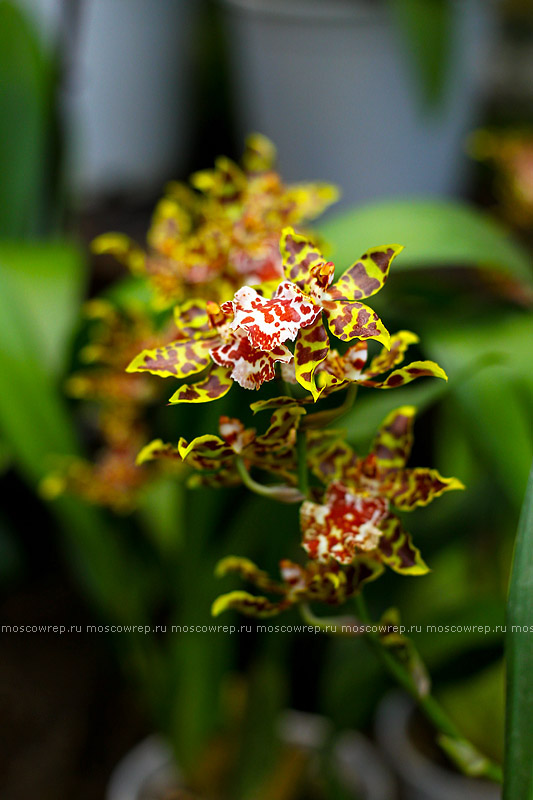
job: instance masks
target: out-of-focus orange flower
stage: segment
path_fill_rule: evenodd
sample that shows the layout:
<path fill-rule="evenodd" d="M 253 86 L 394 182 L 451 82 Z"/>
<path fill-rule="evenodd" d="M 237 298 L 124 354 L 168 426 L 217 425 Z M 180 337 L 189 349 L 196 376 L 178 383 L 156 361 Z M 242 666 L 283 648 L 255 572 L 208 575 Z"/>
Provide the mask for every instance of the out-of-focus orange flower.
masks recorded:
<path fill-rule="evenodd" d="M 92 243 L 95 253 L 112 253 L 136 275 L 145 275 L 155 290 L 157 303 L 165 307 L 198 295 L 220 302 L 226 300 L 242 285 L 254 285 L 281 278 L 282 273 L 281 258 L 278 245 L 282 229 L 287 225 L 304 226 L 317 217 L 338 198 L 338 190 L 329 184 L 311 183 L 285 185 L 274 169 L 276 154 L 273 144 L 262 135 L 254 134 L 247 139 L 241 167 L 225 157 L 217 158 L 214 169 L 195 173 L 190 180 L 190 186 L 171 182 L 164 197 L 156 207 L 148 237 L 148 252 L 122 234 L 110 233 L 99 237 Z"/>

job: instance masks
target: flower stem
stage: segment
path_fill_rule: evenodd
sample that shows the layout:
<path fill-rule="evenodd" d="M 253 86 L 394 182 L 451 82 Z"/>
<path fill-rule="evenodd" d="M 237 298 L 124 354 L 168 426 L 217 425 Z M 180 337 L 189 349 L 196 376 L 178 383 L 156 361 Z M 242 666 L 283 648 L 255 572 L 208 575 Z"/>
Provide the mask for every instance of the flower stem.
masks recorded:
<path fill-rule="evenodd" d="M 321 618 L 314 616 L 308 604 L 300 604 L 299 607 L 301 618 L 310 626 L 319 629 L 327 633 L 332 631 L 331 620 L 326 620 L 326 618 Z"/>
<path fill-rule="evenodd" d="M 284 503 L 301 503 L 305 498 L 300 490 L 295 487 L 287 485 L 264 485 L 254 480 L 249 473 L 242 457 L 238 456 L 235 461 L 238 473 L 244 485 L 254 493 L 267 498 L 277 500 Z"/>
<path fill-rule="evenodd" d="M 321 428 L 341 418 L 350 411 L 356 398 L 358 386 L 356 383 L 352 383 L 348 389 L 344 400 L 342 404 L 336 408 L 323 411 L 308 415 L 302 420 L 301 425 L 304 428 Z"/>
<path fill-rule="evenodd" d="M 243 460 L 241 457 L 236 457 L 236 464 L 237 470 L 245 486 L 255 493 L 260 495 L 265 496 L 266 492 L 265 491 L 266 487 L 254 480 L 249 473 Z"/>
<path fill-rule="evenodd" d="M 306 497 L 308 496 L 309 488 L 307 462 L 307 439 L 305 430 L 299 429 L 297 432 L 296 441 L 298 472 L 298 486 L 301 493 Z"/>
<path fill-rule="evenodd" d="M 458 742 L 464 742 L 465 738 L 438 702 L 432 695 L 421 693 L 412 677 L 404 666 L 384 645 L 378 633 L 371 631 L 366 631 L 365 636 L 367 641 L 382 664 L 397 683 L 413 697 L 425 716 L 442 735 Z M 483 776 L 497 782 L 503 782 L 502 770 L 500 766 L 487 760 L 483 770 Z M 356 608 L 359 619 L 367 625 L 372 624 L 365 603 L 361 593 L 355 599 Z"/>
<path fill-rule="evenodd" d="M 359 621 L 353 616 L 318 617 L 314 615 L 308 604 L 303 603 L 299 605 L 300 615 L 307 625 L 330 635 L 352 637 L 357 634 L 360 627 Z"/>

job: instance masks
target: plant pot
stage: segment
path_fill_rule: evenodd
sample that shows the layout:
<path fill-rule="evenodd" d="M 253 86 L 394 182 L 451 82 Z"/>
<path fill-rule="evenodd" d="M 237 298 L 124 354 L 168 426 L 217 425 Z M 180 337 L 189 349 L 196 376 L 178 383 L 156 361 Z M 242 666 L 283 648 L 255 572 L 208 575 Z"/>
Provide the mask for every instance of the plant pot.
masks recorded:
<path fill-rule="evenodd" d="M 238 104 L 240 133 L 257 129 L 273 139 L 278 147 L 282 174 L 291 180 L 316 179 L 331 181 L 342 186 L 344 204 L 366 202 L 374 198 L 415 193 L 454 194 L 461 190 L 468 165 L 464 150 L 464 138 L 477 122 L 483 97 L 483 73 L 494 24 L 494 4 L 486 0 L 463 0 L 454 5 L 454 34 L 450 73 L 440 104 L 434 108 L 425 107 L 414 67 L 406 52 L 406 43 L 385 3 L 375 0 L 251 0 L 222 0 L 230 43 L 229 49 Z"/>
<path fill-rule="evenodd" d="M 501 800 L 501 791 L 499 787 L 487 781 L 464 777 L 453 771 L 431 761 L 415 744 L 410 733 L 410 728 L 416 708 L 415 703 L 407 696 L 398 692 L 393 692 L 384 698 L 378 709 L 376 720 L 376 738 L 381 750 L 388 759 L 390 765 L 401 781 L 404 800 Z"/>
<path fill-rule="evenodd" d="M 76 145 L 72 160 L 74 183 L 84 194 L 102 194 L 119 191 L 146 193 L 159 190 L 162 183 L 179 170 L 184 161 L 189 126 L 188 101 L 189 80 L 192 72 L 191 61 L 192 30 L 196 5 L 194 0 L 93 0 L 83 6 L 79 27 L 79 43 L 72 62 L 71 92 L 66 105 Z"/>
<path fill-rule="evenodd" d="M 162 800 L 180 785 L 179 770 L 173 765 L 170 749 L 166 742 L 158 736 L 149 736 L 124 757 L 114 770 L 107 788 L 106 800 Z M 334 756 L 339 777 L 349 796 L 359 800 L 395 800 L 397 795 L 394 781 L 388 768 L 371 742 L 358 732 L 349 731 L 340 735 L 335 742 Z M 288 710 L 281 716 L 279 727 L 280 737 L 286 744 L 309 751 L 317 751 L 324 746 L 330 734 L 329 723 L 322 717 Z"/>
<path fill-rule="evenodd" d="M 62 47 L 66 73 L 62 82 L 64 121 L 67 150 L 67 176 L 69 187 L 84 201 L 110 194 L 125 193 L 150 196 L 160 190 L 163 183 L 184 168 L 189 131 L 189 86 L 192 73 L 192 33 L 198 9 L 197 0 L 92 0 L 69 5 L 62 0 L 17 0 L 33 19 L 46 45 L 53 47 L 59 42 Z"/>
<path fill-rule="evenodd" d="M 156 735 L 152 735 L 143 740 L 124 756 L 115 768 L 111 776 L 106 793 L 106 800 L 152 800 L 161 796 L 171 786 L 179 786 L 180 778 L 178 771 L 173 762 L 170 748 L 164 739 Z"/>

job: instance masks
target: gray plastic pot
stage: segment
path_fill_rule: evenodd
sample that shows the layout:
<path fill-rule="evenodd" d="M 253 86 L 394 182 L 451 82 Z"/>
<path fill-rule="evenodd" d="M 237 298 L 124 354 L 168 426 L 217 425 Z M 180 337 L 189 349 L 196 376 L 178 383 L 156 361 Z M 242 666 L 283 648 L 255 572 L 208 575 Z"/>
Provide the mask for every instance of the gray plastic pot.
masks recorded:
<path fill-rule="evenodd" d="M 54 47 L 60 41 L 64 52 L 66 72 L 62 84 L 62 109 L 68 149 L 67 177 L 70 188 L 86 200 L 112 193 L 124 192 L 147 196 L 156 191 L 185 164 L 190 115 L 189 93 L 192 74 L 192 31 L 199 8 L 197 0 L 85 0 L 69 6 L 70 0 L 17 0 L 34 21 L 46 46 Z"/>
<path fill-rule="evenodd" d="M 460 0 L 453 5 L 455 26 L 452 61 L 448 84 L 440 106 L 432 111 L 424 107 L 405 43 L 384 0 L 223 0 L 241 133 L 257 129 L 273 139 L 279 148 L 281 173 L 291 180 L 321 179 L 338 183 L 343 190 L 343 204 L 366 202 L 374 198 L 417 193 L 454 194 L 461 190 L 468 164 L 464 151 L 464 137 L 477 124 L 483 96 L 485 67 L 494 28 L 494 3 L 489 0 Z"/>
<path fill-rule="evenodd" d="M 395 691 L 386 696 L 379 706 L 376 719 L 376 738 L 380 749 L 387 758 L 391 767 L 398 776 L 402 787 L 402 797 L 406 800 L 501 800 L 501 791 L 499 787 L 487 781 L 464 777 L 429 760 L 414 744 L 409 734 L 409 724 L 415 711 L 415 704 L 407 695 Z"/>
<path fill-rule="evenodd" d="M 154 800 L 166 796 L 164 792 L 179 784 L 179 772 L 173 764 L 170 749 L 166 742 L 158 736 L 151 736 L 143 741 L 121 760 L 111 776 L 106 795 L 106 800 Z M 358 732 L 349 731 L 340 735 L 336 740 L 334 751 L 339 776 L 348 792 L 352 791 L 355 800 L 395 800 L 397 796 L 395 783 L 388 768 L 371 742 Z M 312 751 L 320 749 L 329 737 L 331 731 L 327 720 L 319 716 L 288 710 L 281 717 L 279 727 L 281 739 L 288 744 Z"/>

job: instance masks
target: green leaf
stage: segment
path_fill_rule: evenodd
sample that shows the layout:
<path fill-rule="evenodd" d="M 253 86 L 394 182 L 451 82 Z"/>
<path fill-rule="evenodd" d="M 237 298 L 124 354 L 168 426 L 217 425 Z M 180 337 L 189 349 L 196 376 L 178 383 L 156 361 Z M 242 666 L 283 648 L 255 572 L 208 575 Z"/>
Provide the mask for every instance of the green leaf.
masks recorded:
<path fill-rule="evenodd" d="M 175 476 L 162 476 L 145 489 L 141 499 L 139 514 L 145 525 L 147 535 L 152 541 L 163 557 L 178 553 L 182 549 L 184 536 L 183 525 L 183 512 L 185 501 L 185 487 Z"/>
<path fill-rule="evenodd" d="M 212 631 L 213 620 L 210 614 L 210 599 L 216 596 L 218 588 L 214 573 L 215 563 L 209 551 L 203 550 L 200 554 L 185 547 L 181 558 L 175 561 L 175 582 L 178 595 L 171 624 L 184 626 L 185 630 L 178 631 L 174 629 L 168 643 L 165 666 L 167 707 L 163 724 L 175 749 L 179 762 L 186 773 L 195 769 L 206 745 L 220 721 L 221 688 L 223 676 L 227 674 L 233 662 L 236 637 L 229 635 L 229 629 Z"/>
<path fill-rule="evenodd" d="M 431 198 L 412 198 L 396 201 L 387 201 L 349 210 L 319 226 L 321 235 L 333 246 L 333 254 L 339 273 L 353 262 L 370 247 L 388 243 L 402 243 L 406 248 L 394 262 L 393 274 L 405 270 L 437 266 L 456 267 L 490 267 L 503 275 L 531 286 L 533 282 L 529 255 L 509 236 L 505 229 L 488 216 L 462 203 Z"/>
<path fill-rule="evenodd" d="M 1 0 L 0 5 L 0 173 L 2 177 L 0 184 L 0 237 L 19 237 L 32 236 L 44 230 L 46 220 L 50 213 L 47 195 L 51 154 L 51 141 L 53 117 L 53 63 L 44 53 L 32 27 L 22 12 L 14 4 Z"/>
<path fill-rule="evenodd" d="M 114 303 L 127 306 L 131 304 L 141 304 L 146 307 L 150 307 L 153 296 L 153 291 L 149 282 L 143 277 L 134 277 L 128 274 L 127 276 L 113 283 L 106 291 L 104 296 Z"/>
<path fill-rule="evenodd" d="M 23 279 L 13 269 L 0 269 L 0 437 L 9 450 L 14 466 L 34 488 L 48 471 L 53 456 L 79 453 L 76 432 L 58 381 L 47 362 L 52 342 L 62 352 L 59 336 L 65 334 L 69 316 L 78 310 L 78 304 L 61 320 L 49 321 L 54 333 L 49 335 L 43 334 L 45 318 L 55 315 L 60 319 L 63 312 L 53 306 L 51 290 L 42 288 L 45 313 L 36 307 L 37 295 L 27 286 L 33 270 L 29 267 Z M 97 511 L 71 498 L 62 498 L 50 506 L 61 526 L 69 558 L 84 586 L 107 613 L 126 621 L 144 620 L 143 602 L 130 578 L 134 572 L 129 554 L 121 547 L 113 531 L 108 529 L 104 516 Z M 59 267 L 52 267 L 58 302 L 77 294 L 78 266 L 72 267 L 72 286 Z M 34 275 L 37 285 L 42 285 L 45 277 Z M 57 366 L 57 356 L 50 358 Z M 61 252 L 52 248 L 52 254 Z"/>
<path fill-rule="evenodd" d="M 491 317 L 466 324 L 449 327 L 432 327 L 421 334 L 427 352 L 440 363 L 452 378 L 468 371 L 468 366 L 475 358 L 492 355 L 500 361 L 463 381 L 455 381 L 455 395 L 466 424 L 465 429 L 482 457 L 485 471 L 489 466 L 510 503 L 519 510 L 533 452 L 533 432 L 531 424 L 531 401 L 533 397 L 533 373 L 531 369 L 531 343 L 533 339 L 533 317 L 525 314 L 514 314 L 505 316 Z"/>
<path fill-rule="evenodd" d="M 86 277 L 81 251 L 74 244 L 67 242 L 2 242 L 0 244 L 0 265 L 4 278 L 9 281 L 11 291 L 23 300 L 25 311 L 25 325 L 30 327 L 33 339 L 39 350 L 39 356 L 54 374 L 59 374 L 64 370 L 72 334 L 78 318 L 80 305 L 85 291 Z"/>
<path fill-rule="evenodd" d="M 426 103 L 435 105 L 442 97 L 448 74 L 452 36 L 453 10 L 451 0 L 388 0 L 392 11 L 405 39 L 405 48 L 415 67 L 423 99 Z"/>
<path fill-rule="evenodd" d="M 449 373 L 451 377 L 447 381 L 432 379 L 424 379 L 401 388 L 388 391 L 373 391 L 362 394 L 357 400 L 354 409 L 337 425 L 347 432 L 347 439 L 362 449 L 369 446 L 379 425 L 390 412 L 402 405 L 414 405 L 417 410 L 417 417 L 439 402 L 453 391 L 492 364 L 495 358 L 491 353 L 471 360 Z"/>
<path fill-rule="evenodd" d="M 3 440 L 7 443 L 18 468 L 31 483 L 39 482 L 47 470 L 47 462 L 50 454 L 69 454 L 77 451 L 77 443 L 73 425 L 59 392 L 59 388 L 49 372 L 43 356 L 43 346 L 39 339 L 29 308 L 25 306 L 24 296 L 18 292 L 8 270 L 0 270 L 0 429 Z"/>
<path fill-rule="evenodd" d="M 116 526 L 112 526 L 101 510 L 72 497 L 62 497 L 52 503 L 51 510 L 58 521 L 69 568 L 75 575 L 81 586 L 105 618 L 131 625 L 146 625 L 149 621 L 146 599 L 143 590 L 144 565 L 133 551 L 129 542 L 122 543 L 117 535 Z M 134 631 L 132 638 L 137 637 Z"/>
<path fill-rule="evenodd" d="M 533 763 L 531 757 L 533 750 L 533 693 L 532 689 L 533 669 L 533 634 L 531 630 L 531 611 L 533 604 L 533 471 L 532 467 L 518 528 L 508 601 L 506 647 L 507 675 L 506 755 L 503 800 L 531 800 L 533 796 Z"/>
<path fill-rule="evenodd" d="M 277 727 L 286 697 L 286 681 L 283 668 L 282 652 L 269 653 L 265 652 L 260 660 L 249 672 L 248 700 L 242 733 L 241 750 L 239 757 L 239 786 L 236 796 L 240 798 L 253 798 L 261 795 L 260 787 L 269 783 L 276 766 L 276 758 L 279 752 L 279 739 Z M 275 639 L 267 643 L 268 649 L 276 651 L 279 646 Z"/>
<path fill-rule="evenodd" d="M 455 720 L 465 739 L 472 743 L 476 749 L 497 763 L 501 763 L 503 758 L 505 703 L 505 679 L 503 658 L 481 670 L 477 669 L 475 673 L 467 677 L 443 685 L 442 689 L 435 691 L 436 698 L 451 718 Z"/>

